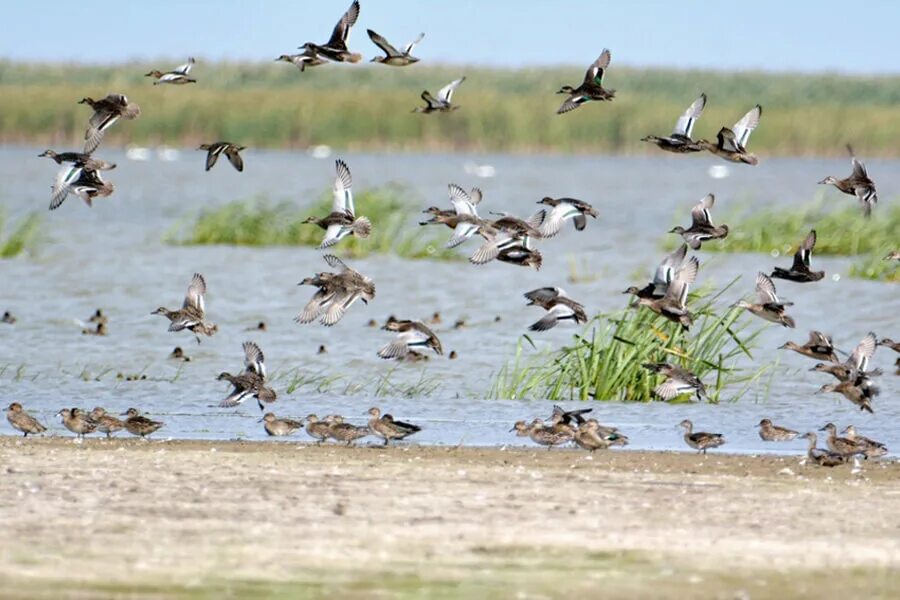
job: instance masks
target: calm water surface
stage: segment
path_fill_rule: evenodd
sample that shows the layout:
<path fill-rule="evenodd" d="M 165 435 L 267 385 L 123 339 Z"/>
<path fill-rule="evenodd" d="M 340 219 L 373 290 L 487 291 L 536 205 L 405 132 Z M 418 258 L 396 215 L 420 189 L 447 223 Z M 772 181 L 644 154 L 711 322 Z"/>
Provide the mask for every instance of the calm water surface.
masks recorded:
<path fill-rule="evenodd" d="M 179 247 L 163 243 L 166 233 L 189 223 L 200 210 L 255 196 L 306 205 L 331 187 L 334 159 L 318 160 L 303 153 L 246 151 L 246 171 L 239 175 L 225 161 L 205 174 L 202 152 L 184 151 L 178 161 L 133 161 L 115 149 L 98 155 L 119 164 L 107 177 L 116 184 L 116 194 L 88 209 L 74 196 L 53 214 L 45 211 L 57 165 L 36 157 L 41 148 L 0 148 L 0 177 L 15 184 L 0 189 L 0 203 L 13 221 L 35 209 L 44 211 L 43 240 L 33 255 L 0 262 L 0 310 L 12 310 L 20 322 L 0 327 L 0 401 L 20 401 L 56 433 L 68 434 L 52 415 L 63 406 L 103 406 L 119 412 L 134 405 L 167 423 L 161 434 L 175 438 L 264 439 L 255 401 L 233 410 L 213 407 L 229 390 L 215 375 L 242 369 L 241 341 L 254 339 L 263 348 L 279 399 L 271 408 L 280 416 L 338 412 L 362 423 L 371 404 L 425 427 L 414 439 L 419 443 L 489 445 L 528 443 L 507 432 L 514 420 L 549 416 L 550 402 L 485 401 L 493 376 L 513 354 L 518 337 L 543 311 L 525 306 L 521 293 L 538 286 L 560 285 L 595 313 L 623 307 L 623 288 L 645 282 L 661 255 L 660 240 L 674 224 L 688 224 L 690 207 L 707 192 L 716 193 L 718 216 L 734 207 L 808 202 L 821 189 L 814 184 L 828 174 L 844 175 L 850 169 L 846 160 L 767 159 L 757 168 L 731 168 L 728 178 L 711 179 L 708 167 L 722 163 L 695 157 L 654 158 L 342 154 L 352 169 L 356 190 L 399 180 L 419 194 L 423 206 L 446 203 L 447 182 L 484 188 L 483 209 L 529 215 L 542 195 L 579 197 L 594 203 L 602 215 L 579 234 L 570 229 L 541 245 L 545 264 L 541 272 L 495 263 L 479 267 L 463 262 L 408 261 L 384 255 L 349 262 L 377 283 L 377 298 L 368 306 L 356 304 L 336 327 L 300 326 L 292 320 L 313 292 L 295 283 L 326 266 L 314 248 Z M 900 339 L 898 287 L 846 278 L 849 260 L 815 257 L 829 277 L 813 286 L 779 282 L 779 294 L 795 302 L 796 331 L 767 325 L 756 353 L 760 360 L 781 361 L 768 395 L 761 386 L 738 401 L 718 405 L 592 404 L 600 421 L 621 427 L 637 449 L 683 449 L 677 423 L 687 416 L 701 429 L 726 433 L 729 450 L 737 452 L 801 452 L 803 442 L 773 447 L 759 441 L 754 426 L 764 416 L 801 431 L 827 423 L 854 424 L 864 433 L 900 449 L 900 377 L 893 374 L 894 353 L 881 347 L 873 362 L 885 370 L 874 416 L 862 414 L 840 396 L 813 394 L 830 376 L 807 372 L 813 361 L 776 348 L 788 339 L 804 342 L 809 328 L 830 332 L 838 346 L 848 351 L 869 331 Z M 400 365 L 384 362 L 374 354 L 391 335 L 365 325 L 370 318 L 426 318 L 439 309 L 444 324 L 435 326 L 446 351 L 457 350 L 459 360 L 433 359 L 426 364 Z M 189 333 L 167 333 L 167 320 L 149 313 L 158 306 L 178 307 L 193 271 L 205 273 L 209 285 L 208 312 L 221 331 L 198 346 Z M 755 272 L 790 262 L 790 256 L 701 254 L 700 282 L 725 283 L 738 274 L 744 277 L 728 303 L 752 291 Z M 868 161 L 886 203 L 900 190 L 900 163 Z M 108 337 L 81 336 L 81 324 L 98 306 L 110 314 Z M 576 328 L 560 327 L 537 337 L 541 349 L 567 344 Z M 497 176 L 482 180 L 464 170 L 472 162 L 492 164 Z M 569 262 L 596 277 L 587 283 L 568 284 Z M 323 383 L 286 392 L 289 381 L 297 375 Z M 178 344 L 194 359 L 182 364 L 166 358 Z M 432 393 L 408 397 L 404 392 L 422 381 Z M 115 374 L 146 374 L 146 381 L 120 381 Z M 852 202 L 847 197 L 827 192 L 829 202 Z M 260 319 L 269 324 L 267 332 L 250 331 Z M 469 327 L 453 330 L 456 319 L 465 319 Z"/>

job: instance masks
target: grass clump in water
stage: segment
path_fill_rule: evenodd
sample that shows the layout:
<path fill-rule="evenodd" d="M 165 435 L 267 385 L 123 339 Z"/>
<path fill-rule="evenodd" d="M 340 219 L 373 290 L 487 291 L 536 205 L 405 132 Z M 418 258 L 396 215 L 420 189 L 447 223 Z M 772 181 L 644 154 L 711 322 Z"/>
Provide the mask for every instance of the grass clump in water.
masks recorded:
<path fill-rule="evenodd" d="M 653 390 L 662 379 L 642 366 L 646 362 L 666 362 L 690 369 L 706 384 L 711 401 L 718 402 L 724 388 L 739 384 L 743 386 L 733 398 L 740 398 L 772 365 L 752 370 L 738 368 L 738 361 L 743 357 L 752 359 L 751 349 L 761 330 L 748 331 L 748 320 L 737 323 L 743 309 L 731 308 L 720 315 L 713 311 L 713 303 L 735 283 L 736 279 L 716 293 L 699 292 L 692 308 L 695 320 L 690 332 L 683 332 L 679 326 L 645 308 L 629 309 L 594 317 L 582 333 L 574 336 L 573 344 L 550 353 L 524 358 L 522 339 L 518 344 L 515 359 L 500 371 L 491 388 L 490 396 L 494 398 L 568 400 L 593 398 L 598 400 L 647 402 L 654 399 Z"/>
<path fill-rule="evenodd" d="M 185 234 L 169 234 L 168 242 L 187 245 L 225 244 L 252 246 L 289 245 L 319 247 L 325 231 L 314 224 L 303 224 L 308 216 L 322 217 L 331 212 L 332 199 L 330 194 L 310 206 L 301 208 L 289 202 L 273 204 L 261 199 L 233 202 L 219 208 L 201 212 Z M 444 240 L 435 227 L 423 232 L 411 223 L 418 217 L 420 208 L 417 202 L 409 198 L 407 191 L 398 185 L 360 191 L 353 197 L 357 215 L 368 217 L 372 223 L 372 233 L 367 239 L 347 237 L 333 248 L 343 255 L 354 258 L 366 256 L 373 253 L 392 253 L 405 258 L 451 259 L 459 257 L 456 253 L 443 247 Z"/>
<path fill-rule="evenodd" d="M 900 283 L 900 266 L 896 260 L 884 260 L 884 257 L 891 251 L 900 246 L 900 239 L 898 242 L 890 246 L 886 246 L 880 251 L 874 252 L 865 258 L 854 264 L 850 268 L 849 274 L 854 277 L 865 279 L 884 281 L 889 282 Z"/>
<path fill-rule="evenodd" d="M 6 218 L 4 213 L 0 212 L 0 258 L 12 258 L 17 256 L 27 249 L 32 247 L 37 240 L 41 221 L 40 215 L 36 212 L 33 213 L 21 220 L 4 239 L 2 232 L 4 231 Z"/>

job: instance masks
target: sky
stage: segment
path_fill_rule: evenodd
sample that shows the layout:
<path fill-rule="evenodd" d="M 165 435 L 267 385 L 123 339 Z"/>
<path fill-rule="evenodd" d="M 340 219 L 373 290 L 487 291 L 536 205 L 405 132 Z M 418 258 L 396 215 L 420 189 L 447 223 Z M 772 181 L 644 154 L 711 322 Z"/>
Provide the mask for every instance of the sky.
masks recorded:
<path fill-rule="evenodd" d="M 360 19 L 350 36 L 350 48 L 370 57 L 377 50 L 366 37 L 365 28 L 372 28 L 400 48 L 420 32 L 427 34 L 415 54 L 427 62 L 517 67 L 590 63 L 605 46 L 612 50 L 613 65 L 690 68 L 849 73 L 857 74 L 900 73 L 900 1 L 894 0 L 759 0 L 752 2 L 709 0 L 628 0 L 613 2 L 597 0 L 361 0 Z M 188 56 L 216 60 L 269 61 L 306 41 L 325 42 L 338 19 L 349 5 L 349 0 L 140 0 L 110 4 L 108 0 L 4 2 L 4 32 L 0 39 L 0 59 L 100 63 L 163 59 L 178 61 Z"/>

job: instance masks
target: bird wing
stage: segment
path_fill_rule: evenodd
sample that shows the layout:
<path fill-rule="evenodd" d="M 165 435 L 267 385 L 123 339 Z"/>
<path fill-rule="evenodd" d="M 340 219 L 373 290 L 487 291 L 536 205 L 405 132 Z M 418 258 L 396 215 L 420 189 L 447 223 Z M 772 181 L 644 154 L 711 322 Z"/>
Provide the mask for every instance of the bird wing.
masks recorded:
<path fill-rule="evenodd" d="M 535 304 L 544 302 L 548 303 L 556 299 L 561 296 L 565 296 L 564 292 L 561 288 L 555 287 L 543 287 L 528 292 L 524 294 L 525 298 Z"/>
<path fill-rule="evenodd" d="M 201 313 L 205 311 L 204 295 L 207 290 L 205 279 L 201 273 L 194 273 L 185 298 L 183 304 L 183 308 L 192 307 L 198 309 Z"/>
<path fill-rule="evenodd" d="M 477 217 L 477 210 L 471 196 L 459 186 L 455 184 L 448 184 L 448 191 L 451 203 L 458 215 L 467 215 Z"/>
<path fill-rule="evenodd" d="M 329 254 L 322 257 L 330 267 L 339 269 L 343 272 L 356 272 L 345 264 L 341 259 L 334 255 Z"/>
<path fill-rule="evenodd" d="M 195 62 L 194 57 L 189 57 L 188 62 L 175 68 L 171 73 L 186 76 L 188 75 Z"/>
<path fill-rule="evenodd" d="M 394 47 L 382 36 L 371 29 L 367 29 L 367 33 L 372 42 L 382 50 L 389 57 L 401 56 L 401 53 Z"/>
<path fill-rule="evenodd" d="M 313 296 L 295 320 L 302 324 L 311 323 L 320 317 L 325 311 L 328 305 L 333 301 L 335 294 L 333 291 L 325 289 L 319 289 Z"/>
<path fill-rule="evenodd" d="M 794 256 L 793 265 L 792 270 L 801 270 L 808 269 L 810 265 L 811 256 L 816 243 L 816 231 L 812 229 L 800 245 Z"/>
<path fill-rule="evenodd" d="M 334 223 L 336 224 L 329 225 L 326 230 L 325 235 L 319 247 L 321 249 L 329 248 L 339 242 L 346 234 L 350 230 L 342 224 Z"/>
<path fill-rule="evenodd" d="M 674 128 L 673 135 L 681 135 L 690 138 L 692 134 L 692 130 L 696 121 L 701 116 L 706 104 L 707 98 L 706 94 L 702 93 L 682 114 L 678 119 Z"/>
<path fill-rule="evenodd" d="M 208 171 L 215 165 L 218 159 L 225 147 L 220 144 L 214 144 L 209 148 L 207 155 L 205 167 L 205 170 Z"/>
<path fill-rule="evenodd" d="M 570 318 L 575 315 L 575 311 L 569 306 L 562 304 L 554 304 L 548 311 L 546 315 L 529 327 L 530 331 L 546 331 L 556 326 L 560 319 L 565 319 Z"/>
<path fill-rule="evenodd" d="M 682 244 L 677 250 L 666 256 L 656 269 L 653 278 L 653 284 L 660 286 L 668 286 L 674 277 L 676 271 L 683 263 L 687 253 L 687 244 Z"/>
<path fill-rule="evenodd" d="M 466 78 L 462 77 L 453 81 L 439 90 L 437 97 L 442 103 L 449 104 L 451 101 L 452 96 L 454 92 Z"/>
<path fill-rule="evenodd" d="M 413 50 L 416 45 L 421 42 L 424 37 L 424 32 L 419 34 L 416 38 L 405 46 L 403 55 L 409 56 Z"/>
<path fill-rule="evenodd" d="M 759 272 L 756 279 L 756 292 L 761 304 L 781 304 L 777 296 L 775 287 L 771 279 L 766 274 Z"/>
<path fill-rule="evenodd" d="M 470 262 L 474 264 L 484 264 L 496 258 L 500 253 L 500 246 L 513 240 L 512 236 L 504 232 L 500 232 L 488 239 L 480 246 L 470 258 Z"/>
<path fill-rule="evenodd" d="M 239 151 L 236 147 L 229 145 L 224 150 L 224 152 L 229 161 L 238 172 L 242 172 L 244 167 L 242 158 L 239 153 Z"/>
<path fill-rule="evenodd" d="M 853 156 L 852 159 L 852 173 L 855 178 L 868 179 L 867 170 L 863 162 L 858 159 L 857 157 Z"/>
<path fill-rule="evenodd" d="M 50 210 L 58 208 L 63 202 L 71 190 L 74 183 L 78 181 L 83 171 L 82 167 L 72 166 L 67 166 L 58 171 L 54 185 L 52 188 Z"/>
<path fill-rule="evenodd" d="M 477 224 L 465 222 L 459 222 L 455 228 L 453 236 L 448 241 L 445 246 L 448 248 L 453 248 L 458 246 L 471 237 L 479 228 Z"/>
<path fill-rule="evenodd" d="M 657 386 L 654 391 L 660 398 L 669 401 L 685 393 L 692 393 L 695 387 L 689 383 L 678 377 L 669 377 L 662 383 Z"/>
<path fill-rule="evenodd" d="M 221 407 L 232 407 L 237 406 L 243 402 L 251 394 L 251 390 L 242 388 L 235 386 L 235 387 L 231 394 L 221 401 L 218 406 Z"/>
<path fill-rule="evenodd" d="M 692 221 L 692 228 L 707 226 L 712 227 L 713 225 L 709 211 L 713 208 L 715 200 L 714 194 L 707 194 L 698 204 L 693 207 L 691 211 Z"/>
<path fill-rule="evenodd" d="M 611 55 L 609 49 L 604 49 L 601 54 L 590 66 L 587 70 L 585 75 L 584 82 L 588 84 L 602 85 L 603 77 L 611 59 Z"/>
<path fill-rule="evenodd" d="M 242 347 L 245 355 L 244 362 L 246 370 L 255 373 L 264 379 L 266 378 L 266 370 L 264 362 L 264 355 L 260 348 L 255 342 L 243 342 Z"/>
<path fill-rule="evenodd" d="M 717 135 L 718 145 L 721 149 L 732 152 L 739 152 L 743 149 L 738 146 L 734 131 L 726 127 L 722 127 Z"/>
<path fill-rule="evenodd" d="M 877 346 L 877 340 L 875 334 L 870 332 L 862 339 L 853 351 L 848 359 L 847 364 L 859 371 L 865 372 L 867 370 L 869 361 L 874 354 Z"/>
<path fill-rule="evenodd" d="M 539 230 L 543 237 L 552 237 L 558 234 L 567 219 L 581 215 L 583 223 L 582 228 L 586 225 L 586 221 L 577 208 L 569 204 L 563 202 L 554 207 L 547 213 L 544 211 L 538 211 L 545 213 L 541 223 L 538 224 Z M 576 228 L 579 226 L 576 221 Z"/>
<path fill-rule="evenodd" d="M 666 297 L 670 300 L 677 300 L 680 306 L 685 307 L 690 285 L 694 282 L 699 270 L 699 260 L 693 255 L 688 261 L 683 264 L 676 272 L 666 291 Z"/>
<path fill-rule="evenodd" d="M 354 1 L 335 26 L 332 33 L 331 37 L 326 45 L 330 48 L 337 49 L 346 49 L 346 39 L 349 33 L 350 28 L 355 24 L 359 16 L 360 6 L 358 0 Z"/>
<path fill-rule="evenodd" d="M 338 322 L 343 316 L 347 309 L 360 298 L 361 294 L 358 292 L 353 292 L 349 293 L 345 292 L 342 294 L 336 294 L 334 298 L 321 318 L 321 323 L 326 326 L 331 326 Z"/>
<path fill-rule="evenodd" d="M 89 121 L 89 126 L 85 134 L 85 139 L 84 152 L 88 154 L 94 152 L 102 140 L 105 130 L 111 126 L 119 119 L 119 115 L 113 112 L 103 110 L 94 112 Z"/>
<path fill-rule="evenodd" d="M 577 108 L 588 100 L 588 98 L 579 94 L 574 94 L 569 96 L 557 110 L 557 114 L 564 114 Z"/>
<path fill-rule="evenodd" d="M 355 217 L 355 209 L 352 194 L 352 178 L 349 168 L 343 160 L 338 159 L 336 162 L 336 176 L 333 188 L 333 212 L 348 213 L 351 217 Z"/>
<path fill-rule="evenodd" d="M 760 105 L 757 105 L 749 111 L 732 127 L 732 131 L 735 137 L 735 140 L 739 150 L 743 150 L 746 146 L 750 136 L 754 129 L 758 126 L 762 110 Z"/>

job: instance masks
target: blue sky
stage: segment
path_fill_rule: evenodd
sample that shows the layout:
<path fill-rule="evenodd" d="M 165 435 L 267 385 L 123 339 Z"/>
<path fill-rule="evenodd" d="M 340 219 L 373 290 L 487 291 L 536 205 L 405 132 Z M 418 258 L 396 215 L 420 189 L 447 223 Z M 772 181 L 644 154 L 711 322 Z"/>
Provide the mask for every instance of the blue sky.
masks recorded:
<path fill-rule="evenodd" d="M 683 0 L 679 1 L 578 0 L 547 2 L 532 0 L 362 0 L 360 20 L 350 35 L 350 47 L 369 57 L 376 51 L 364 32 L 371 27 L 400 47 L 423 30 L 427 36 L 416 52 L 424 62 L 516 66 L 590 63 L 604 46 L 612 49 L 615 65 L 758 70 L 857 73 L 900 73 L 900 2 L 893 0 L 838 1 L 760 0 L 753 2 Z M 290 51 L 305 41 L 324 42 L 350 0 L 273 0 L 252 2 L 235 0 L 165 0 L 112 3 L 107 0 L 78 0 L 62 2 L 7 2 L 4 7 L 4 33 L 0 38 L 0 58 L 20 60 L 106 63 L 140 59 L 181 59 L 191 54 L 199 58 L 262 61 Z"/>

